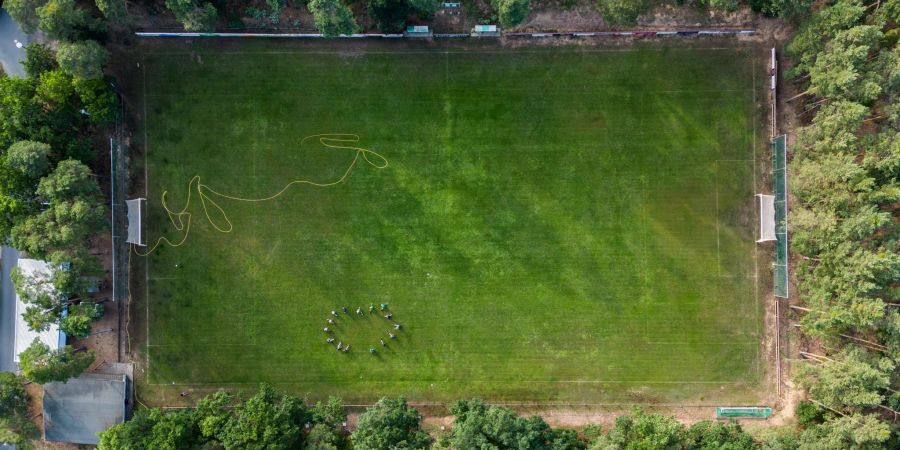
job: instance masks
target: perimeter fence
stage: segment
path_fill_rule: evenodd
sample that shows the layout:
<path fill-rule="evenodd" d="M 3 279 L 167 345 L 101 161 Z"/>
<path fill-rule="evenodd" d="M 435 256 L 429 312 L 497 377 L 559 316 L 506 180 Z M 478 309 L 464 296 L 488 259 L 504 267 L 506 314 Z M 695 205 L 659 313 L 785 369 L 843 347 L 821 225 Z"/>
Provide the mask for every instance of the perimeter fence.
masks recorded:
<path fill-rule="evenodd" d="M 775 196 L 775 225 L 776 239 L 774 263 L 774 296 L 784 298 L 788 298 L 788 281 L 789 277 L 788 266 L 787 195 L 786 150 L 786 135 L 779 135 L 772 140 L 773 173 L 773 189 Z"/>

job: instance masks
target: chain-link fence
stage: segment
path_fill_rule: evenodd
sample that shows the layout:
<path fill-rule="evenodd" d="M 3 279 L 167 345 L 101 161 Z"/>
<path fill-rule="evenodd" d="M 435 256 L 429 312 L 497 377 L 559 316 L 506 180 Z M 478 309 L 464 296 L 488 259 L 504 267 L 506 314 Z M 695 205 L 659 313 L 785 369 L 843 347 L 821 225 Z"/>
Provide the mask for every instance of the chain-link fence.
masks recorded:
<path fill-rule="evenodd" d="M 786 161 L 786 135 L 781 135 L 772 140 L 773 174 L 773 179 L 775 198 L 775 222 L 776 240 L 774 266 L 774 296 L 784 298 L 788 298 L 788 243 L 787 220 L 787 184 Z"/>

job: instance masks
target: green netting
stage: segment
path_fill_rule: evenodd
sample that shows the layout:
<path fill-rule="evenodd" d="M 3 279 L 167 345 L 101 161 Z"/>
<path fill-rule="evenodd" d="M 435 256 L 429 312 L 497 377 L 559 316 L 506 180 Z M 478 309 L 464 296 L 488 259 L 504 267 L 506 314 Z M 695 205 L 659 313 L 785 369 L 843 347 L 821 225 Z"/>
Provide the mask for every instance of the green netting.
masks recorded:
<path fill-rule="evenodd" d="M 765 419 L 772 415 L 772 408 L 768 407 L 716 407 L 716 419 L 745 418 L 754 418 Z"/>
<path fill-rule="evenodd" d="M 787 185 L 786 162 L 786 135 L 782 135 L 775 138 L 772 142 L 773 172 L 773 186 L 775 201 L 776 244 L 774 266 L 774 295 L 777 297 L 788 298 L 788 246 L 787 223 Z"/>

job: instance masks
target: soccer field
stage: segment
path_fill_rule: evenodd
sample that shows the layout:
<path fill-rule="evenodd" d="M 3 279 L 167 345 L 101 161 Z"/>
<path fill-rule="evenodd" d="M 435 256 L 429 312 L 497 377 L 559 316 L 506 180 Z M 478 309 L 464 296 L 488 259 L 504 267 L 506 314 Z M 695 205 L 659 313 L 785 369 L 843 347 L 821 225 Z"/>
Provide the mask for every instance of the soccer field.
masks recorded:
<path fill-rule="evenodd" d="M 756 100 L 753 51 L 745 48 L 688 48 L 640 46 L 623 49 L 581 48 L 417 47 L 386 44 L 355 48 L 346 41 L 326 46 L 257 43 L 240 47 L 151 47 L 142 58 L 149 244 L 162 236 L 182 246 L 159 245 L 148 257 L 131 256 L 140 267 L 141 331 L 135 338 L 146 359 L 143 387 L 162 396 L 184 389 L 242 388 L 264 381 L 313 399 L 335 393 L 349 402 L 370 402 L 382 395 L 405 394 L 410 400 L 443 402 L 476 395 L 492 401 L 549 403 L 664 402 L 703 404 L 758 401 L 766 369 L 762 352 L 762 308 L 757 291 L 757 269 L 754 238 Z M 327 133 L 358 134 L 358 150 L 326 146 L 349 143 L 305 137 Z M 164 190 L 169 209 L 178 213 L 191 197 L 179 232 L 161 204 Z M 340 353 L 327 338 L 352 346 Z"/>

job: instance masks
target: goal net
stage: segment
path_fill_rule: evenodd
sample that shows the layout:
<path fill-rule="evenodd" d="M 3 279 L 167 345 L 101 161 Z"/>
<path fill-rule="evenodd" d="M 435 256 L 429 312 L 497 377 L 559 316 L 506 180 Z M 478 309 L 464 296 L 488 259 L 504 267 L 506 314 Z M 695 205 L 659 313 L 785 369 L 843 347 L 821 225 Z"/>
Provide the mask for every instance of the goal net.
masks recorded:
<path fill-rule="evenodd" d="M 757 242 L 764 242 L 776 240 L 775 223 L 775 195 L 756 194 L 759 200 L 760 216 L 760 236 Z"/>
<path fill-rule="evenodd" d="M 144 239 L 142 228 L 144 212 L 147 199 L 141 198 L 126 201 L 127 209 L 127 237 L 126 242 L 137 245 L 144 246 L 146 245 Z"/>

